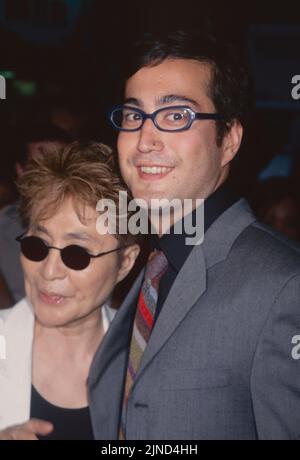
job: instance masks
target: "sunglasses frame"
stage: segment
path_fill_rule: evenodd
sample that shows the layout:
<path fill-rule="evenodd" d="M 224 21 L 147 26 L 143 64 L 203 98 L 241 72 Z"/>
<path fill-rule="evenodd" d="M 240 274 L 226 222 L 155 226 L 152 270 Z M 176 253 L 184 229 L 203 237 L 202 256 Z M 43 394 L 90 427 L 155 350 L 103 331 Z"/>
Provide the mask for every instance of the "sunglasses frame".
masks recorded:
<path fill-rule="evenodd" d="M 21 247 L 21 251 L 24 256 L 25 257 L 29 260 L 35 262 L 40 262 L 44 260 L 48 257 L 50 249 L 55 249 L 59 251 L 60 251 L 61 260 L 67 268 L 77 271 L 83 270 L 88 267 L 90 263 L 92 258 L 96 258 L 112 253 L 130 246 L 131 245 L 126 245 L 120 246 L 117 248 L 104 252 L 96 254 L 91 254 L 84 248 L 78 245 L 74 245 L 74 244 L 63 247 L 65 248 L 60 248 L 53 246 L 47 245 L 40 237 L 33 235 L 23 236 L 27 234 L 27 230 L 20 235 L 15 238 L 15 240 L 21 244 L 24 239 L 28 238 L 32 238 L 32 237 L 40 240 L 48 251 L 47 255 L 42 259 L 40 261 L 36 261 L 28 258 L 22 251 L 22 245 Z M 62 257 L 62 251 L 71 246 L 76 246 L 86 253 L 89 257 L 89 263 L 85 267 L 77 269 L 71 267 L 66 264 Z"/>

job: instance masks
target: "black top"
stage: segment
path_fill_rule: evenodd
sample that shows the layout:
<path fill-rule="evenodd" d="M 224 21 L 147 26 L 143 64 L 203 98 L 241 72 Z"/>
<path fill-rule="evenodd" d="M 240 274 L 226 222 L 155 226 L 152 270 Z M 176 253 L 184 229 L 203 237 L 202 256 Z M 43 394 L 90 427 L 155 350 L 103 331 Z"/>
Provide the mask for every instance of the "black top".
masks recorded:
<path fill-rule="evenodd" d="M 168 260 L 168 269 L 161 279 L 159 287 L 159 293 L 155 316 L 156 320 L 162 308 L 164 302 L 174 282 L 176 277 L 186 260 L 194 246 L 185 244 L 185 237 L 191 238 L 191 235 L 187 235 L 184 231 L 184 224 L 182 234 L 175 234 L 172 226 L 170 232 L 165 234 L 160 238 L 156 235 L 151 235 L 151 247 L 163 251 Z M 226 183 L 221 186 L 211 195 L 204 201 L 204 232 L 206 232 L 216 219 L 239 199 L 239 198 Z M 192 220 L 194 226 L 196 222 L 195 210 L 193 211 Z"/>
<path fill-rule="evenodd" d="M 51 422 L 55 428 L 49 436 L 40 436 L 39 439 L 48 440 L 94 440 L 89 410 L 89 407 L 77 409 L 67 409 L 55 406 L 50 403 L 41 396 L 32 385 L 31 396 L 30 418 L 36 418 Z"/>

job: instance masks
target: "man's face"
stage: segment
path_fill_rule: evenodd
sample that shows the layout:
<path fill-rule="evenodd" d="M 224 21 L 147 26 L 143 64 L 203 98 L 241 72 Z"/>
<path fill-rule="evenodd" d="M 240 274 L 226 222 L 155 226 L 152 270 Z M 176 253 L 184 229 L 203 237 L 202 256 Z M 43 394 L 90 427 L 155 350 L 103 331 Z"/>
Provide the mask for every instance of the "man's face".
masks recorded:
<path fill-rule="evenodd" d="M 228 164 L 238 149 L 241 136 L 241 126 L 235 122 L 233 130 L 239 130 L 226 136 L 221 146 L 216 145 L 216 122 L 212 120 L 195 120 L 189 130 L 178 132 L 163 132 L 157 129 L 151 120 L 147 118 L 141 130 L 134 132 L 119 132 L 118 143 L 119 160 L 122 176 L 136 198 L 142 198 L 148 202 L 153 198 L 182 199 L 188 198 L 192 199 L 207 198 L 224 180 L 228 170 Z M 147 113 L 151 113 L 160 108 L 174 105 L 184 105 L 188 106 L 197 112 L 216 112 L 215 107 L 209 95 L 209 86 L 211 75 L 210 67 L 206 64 L 197 61 L 184 59 L 167 59 L 158 65 L 151 67 L 143 67 L 127 81 L 125 92 L 125 104 L 138 107 Z"/>

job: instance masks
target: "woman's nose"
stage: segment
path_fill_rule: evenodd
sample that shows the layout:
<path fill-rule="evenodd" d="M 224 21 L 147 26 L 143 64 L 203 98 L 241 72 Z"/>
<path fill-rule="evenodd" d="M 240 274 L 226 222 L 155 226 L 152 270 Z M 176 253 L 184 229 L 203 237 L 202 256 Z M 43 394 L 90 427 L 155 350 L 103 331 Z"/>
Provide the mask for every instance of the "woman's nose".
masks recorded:
<path fill-rule="evenodd" d="M 50 248 L 47 256 L 42 263 L 41 271 L 44 278 L 48 280 L 55 279 L 60 279 L 65 277 L 67 268 L 64 264 L 61 258 L 60 251 L 56 249 Z"/>

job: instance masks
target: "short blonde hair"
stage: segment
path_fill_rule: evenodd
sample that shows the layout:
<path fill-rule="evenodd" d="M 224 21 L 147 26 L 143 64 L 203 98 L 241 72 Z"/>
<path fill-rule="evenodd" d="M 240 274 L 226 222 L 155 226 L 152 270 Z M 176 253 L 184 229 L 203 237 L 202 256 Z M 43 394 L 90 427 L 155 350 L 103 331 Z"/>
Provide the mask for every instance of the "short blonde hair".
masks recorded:
<path fill-rule="evenodd" d="M 84 208 L 89 206 L 96 210 L 97 202 L 101 199 L 111 199 L 115 204 L 118 213 L 119 207 L 119 192 L 125 191 L 130 201 L 131 196 L 126 186 L 117 172 L 113 152 L 107 145 L 93 142 L 73 142 L 65 147 L 59 148 L 50 145 L 29 162 L 24 173 L 17 182 L 21 200 L 20 210 L 23 223 L 26 227 L 34 220 L 42 220 L 52 216 L 66 198 L 73 198 L 76 212 L 80 220 L 84 222 Z M 127 234 L 115 234 L 116 238 L 123 244 L 132 244 L 139 241 L 140 237 L 127 232 Z"/>

